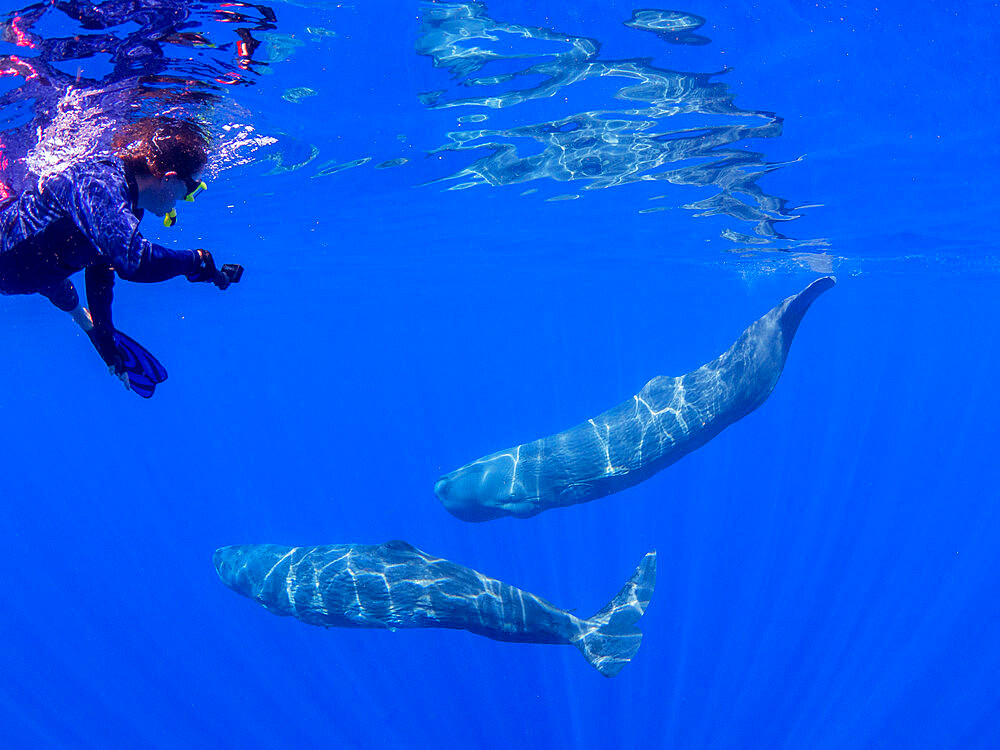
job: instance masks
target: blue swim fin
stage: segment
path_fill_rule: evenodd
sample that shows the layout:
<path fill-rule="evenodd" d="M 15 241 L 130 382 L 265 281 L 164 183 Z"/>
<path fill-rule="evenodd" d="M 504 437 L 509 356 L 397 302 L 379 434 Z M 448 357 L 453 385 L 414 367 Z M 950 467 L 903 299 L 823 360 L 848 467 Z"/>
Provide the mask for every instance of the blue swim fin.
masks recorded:
<path fill-rule="evenodd" d="M 128 376 L 128 387 L 143 398 L 149 398 L 153 395 L 156 385 L 164 381 L 167 377 L 167 371 L 152 354 L 126 334 L 116 330 L 113 335 L 116 349 L 122 360 L 124 371 Z"/>

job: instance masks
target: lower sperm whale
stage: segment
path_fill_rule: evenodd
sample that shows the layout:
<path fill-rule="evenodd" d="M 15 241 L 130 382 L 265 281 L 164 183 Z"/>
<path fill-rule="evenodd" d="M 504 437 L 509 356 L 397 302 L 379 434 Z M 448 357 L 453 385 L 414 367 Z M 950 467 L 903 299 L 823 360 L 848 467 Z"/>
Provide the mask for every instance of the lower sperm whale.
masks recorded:
<path fill-rule="evenodd" d="M 615 407 L 568 430 L 480 458 L 438 479 L 434 491 L 447 510 L 464 521 L 485 521 L 504 516 L 529 517 L 548 509 L 591 501 L 639 483 L 693 451 L 762 404 L 774 388 L 782 372 L 791 342 L 806 311 L 818 296 L 836 284 L 832 276 L 817 279 L 799 294 L 789 297 L 748 327 L 726 353 L 699 368 L 681 377 L 659 376 L 649 381 L 635 396 Z"/>
<path fill-rule="evenodd" d="M 403 541 L 392 541 L 377 545 L 350 544 L 306 547 L 291 547 L 268 544 L 227 546 L 216 551 L 213 559 L 220 579 L 231 589 L 254 600 L 276 614 L 293 616 L 307 623 L 327 627 L 378 628 L 443 628 L 462 629 L 500 641 L 575 645 L 595 668 L 606 676 L 615 676 L 636 653 L 643 637 L 636 626 L 652 595 L 656 574 L 656 551 L 646 554 L 627 583 L 609 604 L 588 619 L 579 618 L 536 596 L 448 560 L 432 557 Z"/>

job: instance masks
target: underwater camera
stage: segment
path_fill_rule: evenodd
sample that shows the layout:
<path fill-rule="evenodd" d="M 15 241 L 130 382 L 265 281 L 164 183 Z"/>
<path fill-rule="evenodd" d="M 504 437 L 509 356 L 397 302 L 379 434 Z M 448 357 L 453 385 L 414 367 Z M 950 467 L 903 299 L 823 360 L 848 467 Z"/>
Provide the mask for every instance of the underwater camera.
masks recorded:
<path fill-rule="evenodd" d="M 220 269 L 220 273 L 228 279 L 229 283 L 238 283 L 242 277 L 244 269 L 242 265 L 228 263 L 230 264 L 224 264 Z"/>

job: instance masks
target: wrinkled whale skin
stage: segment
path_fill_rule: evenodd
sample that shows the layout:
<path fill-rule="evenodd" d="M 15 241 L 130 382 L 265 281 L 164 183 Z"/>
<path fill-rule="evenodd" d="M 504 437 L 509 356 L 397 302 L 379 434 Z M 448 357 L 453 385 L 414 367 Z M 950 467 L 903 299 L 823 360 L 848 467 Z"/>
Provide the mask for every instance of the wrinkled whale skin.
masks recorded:
<path fill-rule="evenodd" d="M 589 619 L 580 618 L 534 595 L 447 560 L 432 557 L 403 541 L 393 541 L 378 545 L 351 544 L 305 547 L 291 547 L 267 544 L 230 546 L 217 550 L 213 559 L 220 579 L 233 590 L 256 601 L 275 614 L 293 616 L 309 624 L 327 627 L 372 628 L 445 628 L 462 629 L 500 641 L 575 645 L 599 672 L 612 677 L 634 656 L 642 636 L 635 624 L 647 606 L 655 584 L 656 552 L 648 552 L 619 594 L 606 607 Z"/>
<path fill-rule="evenodd" d="M 836 283 L 832 277 L 818 278 L 799 294 L 789 297 L 748 327 L 727 352 L 699 368 L 681 377 L 660 376 L 652 379 L 631 399 L 569 430 L 481 458 L 439 478 L 434 491 L 448 511 L 464 521 L 486 521 L 505 516 L 527 518 L 548 509 L 591 501 L 638 484 L 693 451 L 762 404 L 779 380 L 795 331 L 812 302 Z"/>

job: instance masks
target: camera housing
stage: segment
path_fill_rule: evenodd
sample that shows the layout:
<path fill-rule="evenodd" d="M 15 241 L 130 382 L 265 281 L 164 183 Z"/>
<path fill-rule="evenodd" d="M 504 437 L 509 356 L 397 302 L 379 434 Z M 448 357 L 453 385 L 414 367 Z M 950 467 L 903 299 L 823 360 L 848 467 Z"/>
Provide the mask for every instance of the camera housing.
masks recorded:
<path fill-rule="evenodd" d="M 238 264 L 226 263 L 220 269 L 220 273 L 227 277 L 230 283 L 237 283 L 241 280 L 244 270 L 243 266 Z"/>

